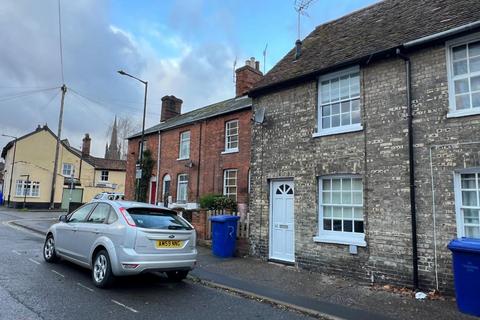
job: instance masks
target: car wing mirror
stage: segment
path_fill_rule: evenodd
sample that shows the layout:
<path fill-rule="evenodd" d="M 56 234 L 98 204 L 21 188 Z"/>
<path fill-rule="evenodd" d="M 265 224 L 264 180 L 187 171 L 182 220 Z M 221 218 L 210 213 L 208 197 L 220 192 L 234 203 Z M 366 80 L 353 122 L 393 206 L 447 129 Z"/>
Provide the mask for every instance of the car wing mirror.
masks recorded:
<path fill-rule="evenodd" d="M 62 215 L 59 217 L 59 221 L 62 222 L 67 222 L 67 215 Z"/>

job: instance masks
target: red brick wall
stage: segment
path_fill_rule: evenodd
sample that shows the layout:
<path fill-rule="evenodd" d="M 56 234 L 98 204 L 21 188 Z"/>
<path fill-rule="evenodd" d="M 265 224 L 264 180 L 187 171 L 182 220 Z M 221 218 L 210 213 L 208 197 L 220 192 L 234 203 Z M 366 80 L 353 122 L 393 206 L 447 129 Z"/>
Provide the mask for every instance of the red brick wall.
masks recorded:
<path fill-rule="evenodd" d="M 161 148 L 160 171 L 158 186 L 158 192 L 160 201 L 163 185 L 163 177 L 168 173 L 171 178 L 171 193 L 173 201 L 176 201 L 177 178 L 178 174 L 185 173 L 189 175 L 188 192 L 188 202 L 198 202 L 198 198 L 208 193 L 223 193 L 223 170 L 228 169 L 237 169 L 237 203 L 248 204 L 248 174 L 250 163 L 251 122 L 251 110 L 249 109 L 221 116 L 167 131 L 161 133 Z M 134 199 L 135 163 L 138 156 L 138 145 L 140 138 L 130 140 L 127 160 L 126 191 L 126 199 Z M 235 119 L 239 119 L 239 152 L 221 155 L 225 148 L 225 122 Z M 190 162 L 187 160 L 178 160 L 179 150 L 180 133 L 190 130 L 190 159 L 192 166 L 185 166 Z M 152 151 L 154 159 L 157 159 L 158 134 L 146 136 L 148 146 Z M 156 163 L 152 174 L 156 175 Z"/>

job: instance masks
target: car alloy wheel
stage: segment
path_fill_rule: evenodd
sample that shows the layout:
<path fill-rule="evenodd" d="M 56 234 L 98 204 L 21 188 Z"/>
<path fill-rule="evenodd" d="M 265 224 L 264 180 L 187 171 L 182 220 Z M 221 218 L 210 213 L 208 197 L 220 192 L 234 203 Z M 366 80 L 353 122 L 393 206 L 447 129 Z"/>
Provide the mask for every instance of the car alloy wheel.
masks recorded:
<path fill-rule="evenodd" d="M 44 248 L 44 254 L 46 259 L 48 260 L 52 259 L 55 250 L 55 246 L 53 237 L 49 237 L 46 241 Z"/>
<path fill-rule="evenodd" d="M 101 283 L 105 278 L 105 276 L 107 272 L 108 263 L 107 259 L 104 254 L 99 254 L 96 258 L 94 265 L 94 278 L 97 283 Z"/>
<path fill-rule="evenodd" d="M 49 263 L 53 263 L 59 260 L 59 258 L 56 252 L 55 247 L 55 241 L 53 237 L 53 235 L 49 234 L 46 239 L 44 244 L 43 253 L 43 254 L 45 261 Z"/>

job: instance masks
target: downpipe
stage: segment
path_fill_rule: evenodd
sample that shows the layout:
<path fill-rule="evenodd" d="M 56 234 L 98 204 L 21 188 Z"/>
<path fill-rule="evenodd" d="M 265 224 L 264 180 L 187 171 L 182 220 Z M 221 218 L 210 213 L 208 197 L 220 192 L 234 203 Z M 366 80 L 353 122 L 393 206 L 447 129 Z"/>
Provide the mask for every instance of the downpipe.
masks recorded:
<path fill-rule="evenodd" d="M 411 221 L 412 253 L 413 281 L 413 286 L 416 291 L 419 287 L 418 270 L 418 260 L 417 237 L 416 209 L 415 186 L 415 167 L 414 160 L 413 137 L 413 121 L 411 95 L 411 65 L 410 58 L 401 52 L 401 51 L 398 47 L 396 51 L 397 56 L 404 60 L 405 64 L 406 89 L 407 111 L 408 148 L 409 164 L 409 180 Z"/>

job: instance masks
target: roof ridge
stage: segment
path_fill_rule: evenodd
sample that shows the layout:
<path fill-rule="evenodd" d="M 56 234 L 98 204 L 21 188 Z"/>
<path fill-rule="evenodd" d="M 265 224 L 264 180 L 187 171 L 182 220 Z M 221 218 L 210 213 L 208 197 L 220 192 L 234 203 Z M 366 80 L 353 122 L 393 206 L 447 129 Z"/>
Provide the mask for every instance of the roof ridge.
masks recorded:
<path fill-rule="evenodd" d="M 392 1 L 397 1 L 398 0 L 380 0 L 377 2 L 373 3 L 361 8 L 359 8 L 344 15 L 339 17 L 328 20 L 316 26 L 314 30 L 308 35 L 305 38 L 309 36 L 310 34 L 314 32 L 319 28 L 326 25 L 335 23 L 336 22 L 341 20 L 346 19 L 351 16 L 359 13 L 363 11 L 366 11 L 373 8 L 374 7 L 384 4 L 388 1 L 394 2 Z"/>

